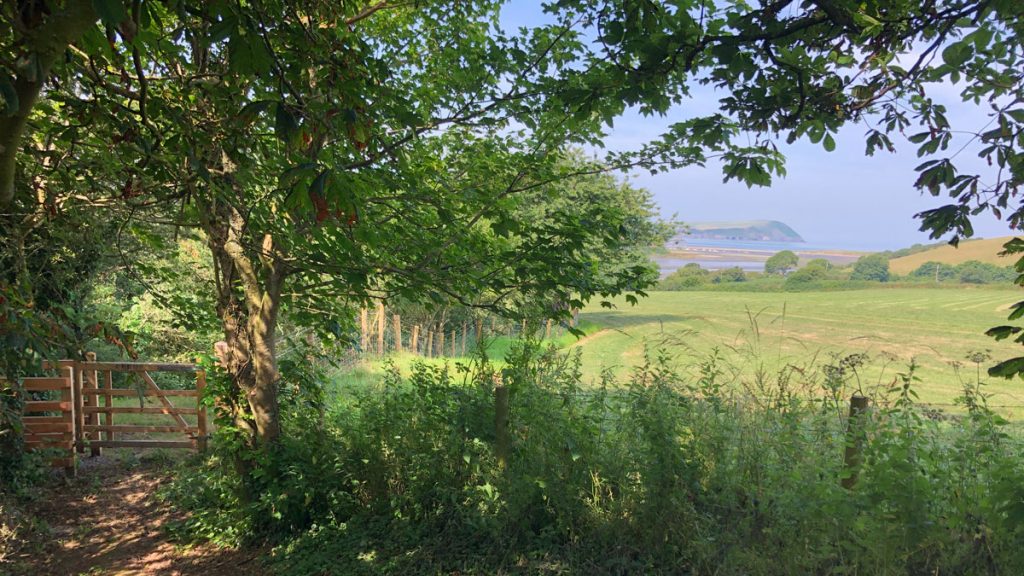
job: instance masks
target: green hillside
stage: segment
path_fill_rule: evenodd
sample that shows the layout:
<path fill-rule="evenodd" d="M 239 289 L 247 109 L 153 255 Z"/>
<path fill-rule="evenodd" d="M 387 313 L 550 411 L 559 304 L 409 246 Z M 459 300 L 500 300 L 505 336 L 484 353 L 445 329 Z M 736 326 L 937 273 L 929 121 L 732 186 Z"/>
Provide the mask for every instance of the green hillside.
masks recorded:
<path fill-rule="evenodd" d="M 696 238 L 741 240 L 754 241 L 799 242 L 804 241 L 800 235 L 785 223 L 771 220 L 757 220 L 753 221 L 707 222 L 686 223 L 690 233 L 683 237 Z"/>
<path fill-rule="evenodd" d="M 1012 265 L 1016 259 L 1012 257 L 1002 257 L 998 255 L 1003 249 L 1003 245 L 1013 237 L 998 237 L 1000 238 L 983 239 L 961 242 L 958 248 L 945 244 L 903 257 L 890 260 L 890 271 L 899 274 L 908 274 L 927 262 L 940 262 L 946 264 L 954 265 L 973 260 L 1004 266 Z"/>

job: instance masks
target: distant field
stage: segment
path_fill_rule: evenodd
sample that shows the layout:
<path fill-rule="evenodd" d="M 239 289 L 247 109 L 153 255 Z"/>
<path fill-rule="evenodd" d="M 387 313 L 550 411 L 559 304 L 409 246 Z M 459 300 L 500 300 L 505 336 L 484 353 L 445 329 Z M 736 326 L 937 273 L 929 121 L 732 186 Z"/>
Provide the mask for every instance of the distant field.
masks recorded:
<path fill-rule="evenodd" d="M 972 260 L 976 260 L 1003 266 L 1009 266 L 1015 262 L 1015 258 L 999 257 L 998 254 L 1002 249 L 1003 244 L 1013 237 L 1000 237 L 998 238 L 986 239 L 964 242 L 957 248 L 947 245 L 940 246 L 926 251 L 890 260 L 890 270 L 895 273 L 905 275 L 915 270 L 923 264 L 930 261 L 935 261 L 953 265 Z"/>
<path fill-rule="evenodd" d="M 790 363 L 813 371 L 832 361 L 831 354 L 867 353 L 871 360 L 860 371 L 864 388 L 890 383 L 897 373 L 905 370 L 912 357 L 918 364 L 920 401 L 941 404 L 950 404 L 960 391 L 960 381 L 951 363 L 962 362 L 961 378 L 974 378 L 976 366 L 965 358 L 970 352 L 989 350 L 994 360 L 1024 352 L 1020 347 L 986 338 L 985 329 L 1004 322 L 1008 305 L 1022 298 L 1019 289 L 968 288 L 952 290 L 921 289 L 878 289 L 836 292 L 778 293 L 656 292 L 633 308 L 623 303 L 617 310 L 587 309 L 581 317 L 603 328 L 573 346 L 581 348 L 585 373 L 594 379 L 606 366 L 622 376 L 642 361 L 645 347 L 668 349 L 681 371 L 692 371 L 695 363 L 716 347 L 723 352 L 728 370 L 736 372 L 735 383 L 752 385 L 760 366 L 771 372 Z M 1015 419 L 1024 418 L 1024 382 L 992 379 L 986 389 L 994 394 L 992 405 L 1022 405 L 999 411 Z"/>

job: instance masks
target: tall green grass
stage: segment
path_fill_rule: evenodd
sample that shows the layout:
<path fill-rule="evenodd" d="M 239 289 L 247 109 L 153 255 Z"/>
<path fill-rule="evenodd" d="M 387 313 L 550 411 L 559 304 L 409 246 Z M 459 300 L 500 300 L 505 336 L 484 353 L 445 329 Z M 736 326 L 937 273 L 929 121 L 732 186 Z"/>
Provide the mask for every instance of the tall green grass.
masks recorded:
<path fill-rule="evenodd" d="M 809 358 L 782 371 L 764 371 L 757 387 L 735 387 L 727 379 L 738 368 L 719 352 L 711 351 L 681 372 L 667 355 L 650 350 L 625 379 L 606 371 L 595 383 L 585 380 L 580 357 L 524 341 L 513 345 L 502 366 L 472 361 L 459 367 L 414 363 L 408 372 L 391 368 L 380 382 L 350 390 L 321 414 L 302 408 L 302 402 L 287 402 L 286 441 L 261 464 L 265 474 L 245 487 L 223 453 L 183 475 L 165 497 L 193 512 L 182 532 L 231 543 L 268 538 L 277 543 L 270 567 L 281 574 L 1016 574 L 1024 570 L 1024 474 L 1022 438 L 989 409 L 985 382 L 967 382 L 959 395 L 967 413 L 962 417 L 937 419 L 915 402 L 918 377 L 915 364 L 900 366 L 892 383 L 874 396 L 874 408 L 862 422 L 866 448 L 855 489 L 845 490 L 839 481 L 853 471 L 844 468 L 848 397 L 856 391 L 860 357 Z M 506 470 L 496 463 L 494 391 L 498 384 L 510 389 L 512 453 Z"/>

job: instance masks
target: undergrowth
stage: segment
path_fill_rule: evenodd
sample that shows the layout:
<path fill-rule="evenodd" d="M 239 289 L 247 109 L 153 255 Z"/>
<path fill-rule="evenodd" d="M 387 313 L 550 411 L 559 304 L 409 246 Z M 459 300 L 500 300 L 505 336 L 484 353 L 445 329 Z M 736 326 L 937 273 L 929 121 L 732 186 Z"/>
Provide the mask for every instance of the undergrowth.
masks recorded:
<path fill-rule="evenodd" d="M 733 375 L 714 352 L 682 376 L 663 355 L 651 354 L 623 385 L 606 375 L 597 385 L 584 385 L 578 357 L 522 342 L 513 347 L 500 371 L 483 360 L 448 366 L 418 364 L 407 377 L 392 369 L 380 385 L 362 389 L 320 411 L 297 396 L 285 403 L 287 428 L 283 443 L 260 461 L 256 481 L 243 482 L 223 444 L 217 455 L 183 472 L 164 496 L 192 513 L 179 533 L 232 545 L 267 539 L 276 545 L 269 564 L 280 574 L 947 574 L 1024 574 L 1024 445 L 988 407 L 980 382 L 965 387 L 966 416 L 937 420 L 915 403 L 915 366 L 905 368 L 875 397 L 874 408 L 862 419 L 863 463 L 854 469 L 844 468 L 848 399 L 855 389 L 859 357 L 828 359 L 815 368 L 794 366 L 758 377 L 754 386 L 723 385 Z M 496 461 L 494 387 L 510 389 L 511 456 L 505 470 Z M 855 488 L 842 489 L 840 480 L 854 473 Z"/>

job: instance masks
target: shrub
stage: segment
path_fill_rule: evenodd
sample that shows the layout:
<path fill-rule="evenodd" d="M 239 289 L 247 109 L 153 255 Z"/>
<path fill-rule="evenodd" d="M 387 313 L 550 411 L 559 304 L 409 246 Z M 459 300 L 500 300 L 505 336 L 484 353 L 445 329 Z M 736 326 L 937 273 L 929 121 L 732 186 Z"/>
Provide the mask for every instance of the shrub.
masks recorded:
<path fill-rule="evenodd" d="M 869 254 L 858 259 L 854 266 L 850 279 L 853 280 L 865 280 L 870 281 L 885 282 L 889 280 L 889 267 L 888 260 L 883 254 Z"/>
<path fill-rule="evenodd" d="M 828 262 L 823 259 L 816 259 L 809 262 L 804 267 L 797 270 L 788 275 L 785 282 L 785 289 L 796 289 L 806 287 L 811 284 L 823 281 L 828 278 Z"/>
<path fill-rule="evenodd" d="M 1005 282 L 1013 282 L 1017 275 L 1012 267 L 1001 267 L 991 264 L 978 261 L 966 261 L 956 266 L 955 272 L 959 277 L 960 282 L 974 284 L 985 284 Z"/>
<path fill-rule="evenodd" d="M 719 270 L 714 272 L 711 277 L 712 282 L 717 284 L 724 283 L 745 282 L 747 279 L 745 271 L 739 267 L 732 267 Z"/>
<path fill-rule="evenodd" d="M 910 273 L 910 277 L 914 278 L 947 281 L 956 279 L 957 275 L 955 267 L 949 264 L 931 261 L 925 263 Z"/>
<path fill-rule="evenodd" d="M 709 272 L 696 263 L 689 263 L 661 280 L 658 287 L 662 290 L 670 291 L 674 291 L 698 287 L 706 284 L 708 280 Z"/>
<path fill-rule="evenodd" d="M 799 260 L 798 256 L 793 252 L 789 250 L 783 250 L 773 255 L 766 260 L 764 268 L 765 274 L 775 274 L 784 275 L 791 270 L 797 267 Z"/>

